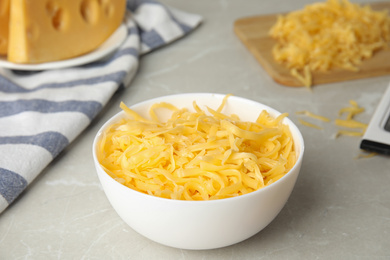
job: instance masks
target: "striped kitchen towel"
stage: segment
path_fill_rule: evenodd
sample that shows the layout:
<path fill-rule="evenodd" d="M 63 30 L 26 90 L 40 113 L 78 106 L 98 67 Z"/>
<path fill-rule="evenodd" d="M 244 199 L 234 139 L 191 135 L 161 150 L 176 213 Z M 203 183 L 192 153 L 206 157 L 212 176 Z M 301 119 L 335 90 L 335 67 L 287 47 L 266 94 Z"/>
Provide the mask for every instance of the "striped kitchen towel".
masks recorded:
<path fill-rule="evenodd" d="M 55 157 L 77 137 L 100 111 L 119 88 L 127 86 L 136 73 L 140 56 L 155 49 L 182 37 L 198 26 L 202 20 L 200 16 L 171 8 L 152 0 L 127 0 L 128 13 L 123 24 L 127 27 L 127 36 L 124 42 L 115 53 L 108 58 L 82 66 L 53 70 L 48 70 L 37 72 L 27 72 L 4 69 L 0 69 L 0 212 L 7 208 Z"/>

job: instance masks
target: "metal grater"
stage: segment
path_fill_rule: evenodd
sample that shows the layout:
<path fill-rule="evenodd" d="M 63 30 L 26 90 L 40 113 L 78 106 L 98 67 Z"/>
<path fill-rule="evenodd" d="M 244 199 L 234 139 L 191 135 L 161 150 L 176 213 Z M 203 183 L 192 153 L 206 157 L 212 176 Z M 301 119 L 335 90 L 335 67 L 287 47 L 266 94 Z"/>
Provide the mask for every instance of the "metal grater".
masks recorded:
<path fill-rule="evenodd" d="M 390 84 L 384 94 L 379 104 L 376 109 L 374 114 L 362 139 L 360 146 L 360 148 L 369 151 L 390 155 Z"/>

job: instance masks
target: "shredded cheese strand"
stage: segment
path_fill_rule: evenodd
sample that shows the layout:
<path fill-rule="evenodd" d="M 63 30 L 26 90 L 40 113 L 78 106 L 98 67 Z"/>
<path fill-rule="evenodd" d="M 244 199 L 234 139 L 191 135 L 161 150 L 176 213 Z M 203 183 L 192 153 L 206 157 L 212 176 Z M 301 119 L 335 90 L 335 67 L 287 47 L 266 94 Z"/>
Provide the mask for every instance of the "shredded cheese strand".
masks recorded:
<path fill-rule="evenodd" d="M 326 117 L 318 115 L 306 110 L 302 111 L 297 111 L 296 114 L 303 115 L 316 119 L 326 122 L 330 122 L 330 119 Z"/>
<path fill-rule="evenodd" d="M 336 138 L 342 135 L 347 136 L 359 137 L 363 136 L 364 133 L 363 132 L 359 132 L 347 130 L 338 130 L 338 131 L 335 136 Z"/>
<path fill-rule="evenodd" d="M 317 129 L 322 130 L 322 127 L 319 126 L 312 123 L 306 121 L 302 119 L 299 119 L 299 122 L 303 125 L 313 128 Z"/>
<path fill-rule="evenodd" d="M 353 119 L 336 119 L 335 122 L 336 125 L 351 128 L 355 128 L 366 129 L 368 125 L 364 123 L 357 121 Z"/>

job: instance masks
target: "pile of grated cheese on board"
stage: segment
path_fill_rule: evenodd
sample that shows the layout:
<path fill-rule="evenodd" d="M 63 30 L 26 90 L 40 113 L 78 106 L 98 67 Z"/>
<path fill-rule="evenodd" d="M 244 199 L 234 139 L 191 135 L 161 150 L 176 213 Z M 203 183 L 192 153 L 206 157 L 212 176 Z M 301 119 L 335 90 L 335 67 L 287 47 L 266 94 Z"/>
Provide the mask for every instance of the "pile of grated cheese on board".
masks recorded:
<path fill-rule="evenodd" d="M 97 149 L 98 160 L 108 174 L 118 182 L 130 188 L 143 193 L 164 198 L 180 200 L 213 200 L 234 197 L 249 193 L 262 188 L 276 181 L 285 175 L 296 163 L 297 155 L 295 150 L 292 136 L 288 126 L 282 123 L 287 114 L 282 114 L 275 118 L 263 109 L 255 122 L 241 121 L 237 115 L 226 115 L 221 112 L 229 96 L 228 94 L 216 110 L 207 107 L 207 112 L 201 109 L 194 100 L 193 105 L 195 112 L 191 112 L 187 109 L 179 109 L 168 103 L 156 103 L 149 109 L 151 120 L 144 118 L 121 102 L 121 107 L 126 113 L 127 117 L 107 128 L 103 133 Z M 157 109 L 169 109 L 172 113 L 171 118 L 165 122 L 160 122 L 156 115 Z"/>
<path fill-rule="evenodd" d="M 271 29 L 269 33 L 277 42 L 272 51 L 274 59 L 279 63 L 283 64 L 289 68 L 291 75 L 298 79 L 304 86 L 309 87 L 313 84 L 312 75 L 313 71 L 325 72 L 334 69 L 343 69 L 357 72 L 363 60 L 372 57 L 375 52 L 389 47 L 390 39 L 390 18 L 387 11 L 374 11 L 369 5 L 363 6 L 352 3 L 347 0 L 326 0 L 328 1 L 307 5 L 301 10 L 295 11 L 283 16 L 279 16 L 277 21 Z"/>

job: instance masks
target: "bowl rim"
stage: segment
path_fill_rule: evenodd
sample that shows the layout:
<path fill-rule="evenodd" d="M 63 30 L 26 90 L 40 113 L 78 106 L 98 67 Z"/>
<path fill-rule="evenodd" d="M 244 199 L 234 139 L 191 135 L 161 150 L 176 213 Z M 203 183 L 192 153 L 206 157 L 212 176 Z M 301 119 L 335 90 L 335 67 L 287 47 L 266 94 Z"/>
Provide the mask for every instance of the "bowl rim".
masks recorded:
<path fill-rule="evenodd" d="M 287 117 L 283 118 L 283 122 L 289 126 L 291 132 L 293 127 L 295 134 L 294 140 L 297 138 L 300 144 L 297 160 L 292 168 L 285 175 L 275 182 L 262 188 L 249 193 L 238 196 L 227 198 L 211 200 L 178 200 L 160 197 L 147 194 L 130 188 L 116 181 L 102 168 L 100 163 L 97 158 L 96 151 L 97 144 L 103 131 L 104 130 L 115 121 L 124 116 L 125 112 L 121 110 L 108 119 L 99 129 L 93 140 L 92 151 L 93 159 L 96 167 L 98 167 L 100 171 L 106 175 L 110 181 L 120 189 L 124 189 L 127 192 L 133 193 L 137 196 L 140 196 L 146 199 L 159 201 L 172 204 L 204 204 L 223 203 L 227 203 L 233 200 L 241 200 L 250 197 L 256 196 L 260 193 L 263 193 L 272 188 L 278 186 L 281 182 L 286 181 L 287 177 L 293 174 L 302 163 L 305 147 L 304 140 L 301 132 L 294 122 Z M 138 102 L 128 107 L 131 108 L 135 108 L 150 103 L 154 103 L 169 98 L 188 96 L 193 97 L 194 101 L 198 96 L 215 96 L 222 99 L 226 96 L 226 94 L 212 93 L 195 93 L 190 93 L 174 94 L 157 97 Z M 264 109 L 277 115 L 281 114 L 279 111 L 260 102 L 238 96 L 233 95 L 228 98 L 231 99 L 239 99 L 242 101 L 254 103 L 263 107 Z M 299 174 L 299 171 L 295 174 Z"/>

